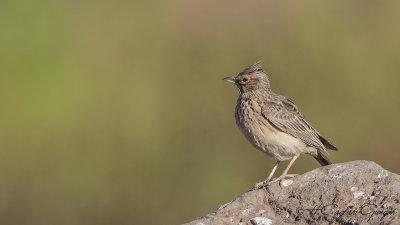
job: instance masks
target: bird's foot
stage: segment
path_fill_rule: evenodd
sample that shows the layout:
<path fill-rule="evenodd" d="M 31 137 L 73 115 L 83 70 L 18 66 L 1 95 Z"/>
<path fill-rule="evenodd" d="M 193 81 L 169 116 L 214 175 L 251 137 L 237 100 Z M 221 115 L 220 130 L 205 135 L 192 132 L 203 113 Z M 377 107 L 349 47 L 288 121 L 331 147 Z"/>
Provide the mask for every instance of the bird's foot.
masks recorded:
<path fill-rule="evenodd" d="M 280 176 L 279 178 L 275 178 L 256 183 L 252 189 L 250 190 L 257 190 L 261 188 L 269 185 L 276 182 L 279 182 L 279 185 L 282 186 L 282 185 L 285 180 L 285 178 L 292 178 L 298 175 L 299 174 L 287 174 L 284 176 Z"/>
<path fill-rule="evenodd" d="M 286 174 L 285 178 L 293 178 L 299 175 L 297 174 Z"/>
<path fill-rule="evenodd" d="M 282 185 L 285 180 L 285 178 L 292 178 L 298 175 L 299 174 L 287 174 L 284 176 L 280 176 L 279 178 L 275 178 L 268 182 L 268 185 L 273 184 L 271 183 L 279 182 L 279 186 L 283 186 Z"/>
<path fill-rule="evenodd" d="M 268 185 L 271 180 L 267 180 L 260 182 L 256 183 L 252 189 L 250 190 L 257 190 L 263 187 Z"/>
<path fill-rule="evenodd" d="M 283 187 L 282 186 L 282 185 L 285 180 L 285 178 L 292 178 L 298 175 L 299 174 L 286 174 L 285 176 L 281 176 L 278 178 L 274 179 L 268 183 L 270 183 L 279 182 L 279 186 Z"/>

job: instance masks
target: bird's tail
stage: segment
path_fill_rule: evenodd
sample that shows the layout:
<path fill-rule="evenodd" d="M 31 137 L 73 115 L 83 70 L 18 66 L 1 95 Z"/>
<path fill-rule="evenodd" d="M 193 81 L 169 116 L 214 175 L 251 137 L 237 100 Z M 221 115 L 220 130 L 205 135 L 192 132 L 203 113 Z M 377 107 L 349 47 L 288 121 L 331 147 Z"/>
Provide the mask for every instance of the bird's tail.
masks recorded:
<path fill-rule="evenodd" d="M 326 156 L 325 156 L 320 152 L 319 151 L 317 156 L 314 156 L 314 158 L 322 165 L 320 166 L 324 166 L 332 164 L 328 159 Z"/>

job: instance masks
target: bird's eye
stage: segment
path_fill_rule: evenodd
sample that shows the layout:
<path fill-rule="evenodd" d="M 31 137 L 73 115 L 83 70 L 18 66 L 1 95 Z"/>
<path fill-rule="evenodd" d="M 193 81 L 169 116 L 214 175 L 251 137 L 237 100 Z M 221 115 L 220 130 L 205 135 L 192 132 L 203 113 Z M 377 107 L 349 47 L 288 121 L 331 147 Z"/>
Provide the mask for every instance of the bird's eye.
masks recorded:
<path fill-rule="evenodd" d="M 247 82 L 248 80 L 248 78 L 243 78 L 242 80 L 243 82 Z"/>

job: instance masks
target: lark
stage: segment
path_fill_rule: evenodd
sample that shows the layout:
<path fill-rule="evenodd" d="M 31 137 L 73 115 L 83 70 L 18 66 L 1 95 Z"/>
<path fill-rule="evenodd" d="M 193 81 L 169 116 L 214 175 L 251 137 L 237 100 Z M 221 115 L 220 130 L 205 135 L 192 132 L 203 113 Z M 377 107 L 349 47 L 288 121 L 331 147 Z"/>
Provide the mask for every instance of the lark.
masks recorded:
<path fill-rule="evenodd" d="M 245 136 L 251 143 L 256 148 L 276 160 L 275 165 L 266 180 L 255 185 L 256 189 L 278 180 L 281 185 L 285 178 L 289 176 L 288 171 L 300 154 L 307 154 L 312 156 L 323 166 L 331 164 L 327 157 L 323 154 L 327 149 L 334 150 L 339 150 L 325 138 L 315 129 L 308 123 L 293 101 L 272 91 L 270 87 L 270 82 L 268 77 L 262 67 L 261 60 L 246 68 L 235 77 L 227 77 L 222 79 L 235 84 L 239 90 L 239 95 L 236 106 L 235 113 L 236 123 Z M 272 178 L 280 162 L 290 160 L 288 165 L 280 177 L 274 180 Z"/>

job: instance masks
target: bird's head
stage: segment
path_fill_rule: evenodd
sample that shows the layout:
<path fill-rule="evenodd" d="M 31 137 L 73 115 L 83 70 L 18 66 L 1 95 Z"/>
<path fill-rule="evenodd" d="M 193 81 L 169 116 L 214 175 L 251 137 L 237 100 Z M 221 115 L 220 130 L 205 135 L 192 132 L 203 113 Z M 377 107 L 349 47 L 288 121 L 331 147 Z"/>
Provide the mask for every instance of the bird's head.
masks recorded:
<path fill-rule="evenodd" d="M 254 91 L 259 90 L 268 90 L 270 89 L 270 85 L 268 76 L 267 76 L 262 68 L 262 66 L 261 61 L 257 61 L 257 62 L 251 65 L 246 68 L 235 77 L 232 76 L 230 77 L 223 78 L 224 81 L 227 81 L 235 84 L 238 88 L 240 92 L 241 93 L 245 93 Z"/>

